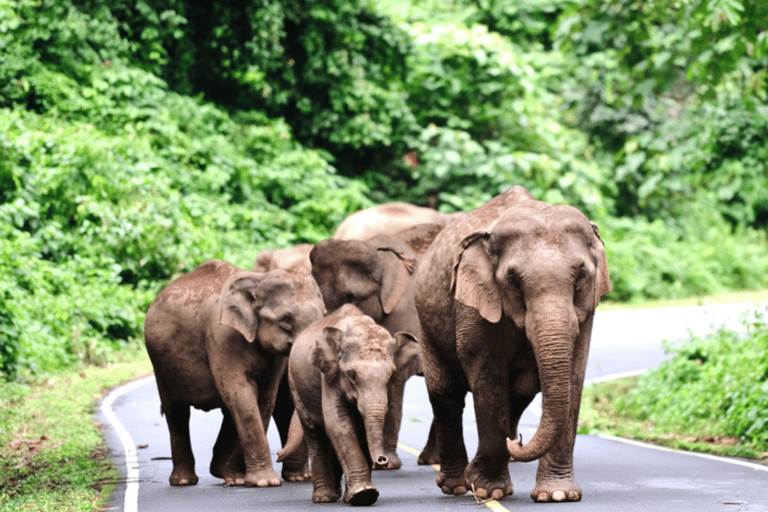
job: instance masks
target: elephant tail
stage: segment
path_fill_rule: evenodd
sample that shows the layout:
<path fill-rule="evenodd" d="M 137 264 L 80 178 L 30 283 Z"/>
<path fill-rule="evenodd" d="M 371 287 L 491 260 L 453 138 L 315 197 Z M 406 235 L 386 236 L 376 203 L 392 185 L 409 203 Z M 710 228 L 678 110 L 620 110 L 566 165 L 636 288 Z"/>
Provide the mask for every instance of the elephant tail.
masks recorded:
<path fill-rule="evenodd" d="M 281 449 L 276 452 L 278 456 L 277 461 L 282 462 L 287 458 L 294 454 L 304 443 L 304 432 L 297 411 L 294 410 L 289 427 L 288 435 L 285 444 Z"/>

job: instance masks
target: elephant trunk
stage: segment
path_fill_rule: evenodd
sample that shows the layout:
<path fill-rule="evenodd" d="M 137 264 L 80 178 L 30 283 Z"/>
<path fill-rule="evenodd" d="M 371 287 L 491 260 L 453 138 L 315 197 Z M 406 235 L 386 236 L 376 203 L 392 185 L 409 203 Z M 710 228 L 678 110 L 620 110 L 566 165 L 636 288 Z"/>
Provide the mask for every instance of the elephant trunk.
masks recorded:
<path fill-rule="evenodd" d="M 282 462 L 287 458 L 291 456 L 301 447 L 304 442 L 304 432 L 297 411 L 294 410 L 290 423 L 288 434 L 285 444 L 282 449 L 277 452 L 278 457 L 276 461 Z"/>
<path fill-rule="evenodd" d="M 536 310 L 529 310 L 526 316 L 526 331 L 534 350 L 540 379 L 542 396 L 542 418 L 534 436 L 524 447 L 519 440 L 507 440 L 507 447 L 512 460 L 526 462 L 538 459 L 553 448 L 566 426 L 569 419 L 571 395 L 571 380 L 573 353 L 573 345 L 578 326 L 578 321 L 572 308 L 564 307 L 558 312 L 553 312 L 551 308 L 543 309 L 537 314 Z"/>
<path fill-rule="evenodd" d="M 374 468 L 383 468 L 387 466 L 389 461 L 384 448 L 384 427 L 387 410 L 386 392 L 383 398 L 368 402 L 360 411 L 364 419 L 364 423 L 369 453 L 373 464 Z"/>

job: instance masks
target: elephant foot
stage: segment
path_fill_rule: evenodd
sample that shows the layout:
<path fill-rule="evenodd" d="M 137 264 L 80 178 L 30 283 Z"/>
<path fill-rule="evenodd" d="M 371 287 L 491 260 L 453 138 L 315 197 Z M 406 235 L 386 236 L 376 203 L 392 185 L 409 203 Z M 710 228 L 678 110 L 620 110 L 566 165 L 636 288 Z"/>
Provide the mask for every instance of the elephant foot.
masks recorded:
<path fill-rule="evenodd" d="M 513 494 L 513 486 L 506 466 L 496 478 L 488 478 L 489 471 L 483 471 L 478 468 L 474 461 L 467 466 L 465 473 L 466 481 L 471 488 L 475 497 L 480 500 L 498 500 L 508 495 Z"/>
<path fill-rule="evenodd" d="M 354 506 L 366 506 L 371 505 L 376 502 L 379 495 L 378 491 L 372 484 L 359 484 L 353 488 L 347 487 L 344 497 L 344 502 Z"/>
<path fill-rule="evenodd" d="M 311 473 L 308 462 L 305 461 L 303 464 L 291 464 L 283 463 L 283 466 L 281 474 L 283 479 L 289 482 L 303 482 L 311 480 Z"/>
<path fill-rule="evenodd" d="M 418 465 L 435 465 L 440 464 L 440 459 L 439 454 L 436 449 L 431 449 L 427 447 L 420 453 L 418 459 Z"/>
<path fill-rule="evenodd" d="M 337 501 L 341 496 L 341 488 L 315 487 L 312 494 L 312 499 L 313 503 L 332 503 Z"/>
<path fill-rule="evenodd" d="M 393 470 L 400 469 L 402 465 L 402 462 L 398 455 L 394 452 L 386 452 L 387 459 L 387 463 L 383 465 L 378 464 L 374 463 L 372 469 L 377 470 Z"/>
<path fill-rule="evenodd" d="M 193 470 L 184 468 L 177 468 L 175 467 L 172 472 L 171 476 L 169 477 L 169 481 L 171 486 L 192 486 L 198 484 L 198 477 Z"/>
<path fill-rule="evenodd" d="M 531 498 L 536 502 L 573 502 L 580 501 L 582 497 L 582 490 L 573 478 L 567 478 L 565 479 L 554 479 L 542 481 L 537 481 L 537 484 L 531 494 Z"/>
<path fill-rule="evenodd" d="M 457 477 L 448 477 L 441 470 L 437 473 L 436 482 L 444 494 L 455 495 L 462 495 L 467 493 L 469 489 L 466 480 L 463 476 Z"/>
<path fill-rule="evenodd" d="M 243 485 L 246 487 L 273 487 L 280 486 L 282 482 L 279 476 L 274 471 L 272 468 L 268 468 L 259 471 L 246 474 Z"/>

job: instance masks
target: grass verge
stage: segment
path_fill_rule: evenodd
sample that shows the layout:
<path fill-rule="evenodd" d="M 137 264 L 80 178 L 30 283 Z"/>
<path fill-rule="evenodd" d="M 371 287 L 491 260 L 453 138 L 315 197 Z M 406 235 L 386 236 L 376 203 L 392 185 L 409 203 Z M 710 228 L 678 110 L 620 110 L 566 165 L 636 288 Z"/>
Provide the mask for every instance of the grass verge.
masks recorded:
<path fill-rule="evenodd" d="M 616 436 L 650 443 L 670 448 L 726 456 L 745 458 L 768 464 L 768 454 L 765 447 L 750 443 L 723 432 L 717 433 L 705 433 L 680 426 L 661 425 L 621 412 L 619 405 L 626 396 L 637 388 L 638 376 L 590 385 L 584 389 L 579 420 L 579 434 L 610 434 Z"/>
<path fill-rule="evenodd" d="M 743 318 L 745 333 L 721 330 L 706 338 L 693 336 L 682 343 L 668 346 L 669 358 L 640 376 L 590 385 L 584 389 L 578 432 L 590 434 L 604 433 L 653 443 L 673 448 L 768 461 L 768 326 L 764 313 L 756 312 L 753 318 Z"/>
<path fill-rule="evenodd" d="M 0 511 L 34 510 L 39 511 L 86 511 L 103 510 L 119 474 L 108 458 L 99 426 L 93 420 L 96 403 L 109 388 L 152 371 L 151 366 L 143 348 L 121 353 L 117 362 L 105 367 L 90 367 L 58 373 L 39 383 L 27 384 L 0 382 Z"/>

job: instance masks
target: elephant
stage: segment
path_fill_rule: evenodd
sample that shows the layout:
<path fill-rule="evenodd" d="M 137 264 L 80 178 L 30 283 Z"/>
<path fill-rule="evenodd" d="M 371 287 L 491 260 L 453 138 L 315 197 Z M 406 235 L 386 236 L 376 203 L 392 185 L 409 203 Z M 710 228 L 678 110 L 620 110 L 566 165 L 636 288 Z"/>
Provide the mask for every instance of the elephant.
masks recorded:
<path fill-rule="evenodd" d="M 210 471 L 214 476 L 224 479 L 225 485 L 278 486 L 282 481 L 273 469 L 266 434 L 266 428 L 274 406 L 278 384 L 285 371 L 289 351 L 298 334 L 306 327 L 323 317 L 326 312 L 317 284 L 307 271 L 291 273 L 281 270 L 259 273 L 247 271 L 221 260 L 210 260 L 172 282 L 159 293 L 148 309 L 145 321 L 146 347 L 154 370 L 161 403 L 161 413 L 165 415 L 170 435 L 173 468 L 169 481 L 172 486 L 194 485 L 198 482 L 189 435 L 190 406 L 206 411 L 217 408 L 222 409 L 223 421 L 214 447 Z"/>
<path fill-rule="evenodd" d="M 421 332 L 413 298 L 413 289 L 410 285 L 411 275 L 419 259 L 444 226 L 437 224 L 422 224 L 402 231 L 395 235 L 378 235 L 366 241 L 329 239 L 318 242 L 310 253 L 312 273 L 320 288 L 328 311 L 332 311 L 347 303 L 354 304 L 393 334 L 397 332 L 408 332 L 419 341 Z M 408 378 L 420 371 L 420 364 L 415 368 L 399 368 L 393 380 L 394 393 L 385 428 L 385 446 L 389 462 L 385 469 L 399 469 L 402 464 L 397 452 L 397 442 L 402 416 L 402 403 L 405 384 Z M 429 440 L 419 457 L 419 464 L 433 464 L 439 462 L 434 430 L 430 430 Z"/>
<path fill-rule="evenodd" d="M 263 250 L 256 257 L 253 268 L 253 272 L 266 272 L 276 269 L 281 269 L 291 272 L 295 272 L 301 269 L 311 272 L 311 265 L 309 254 L 314 245 L 305 243 L 293 247 L 274 250 Z M 294 410 L 293 400 L 290 391 L 286 371 L 280 382 L 275 401 L 275 406 L 272 415 L 283 446 L 287 442 L 289 427 Z M 308 479 L 310 475 L 308 461 L 308 453 L 305 445 L 302 449 L 293 451 L 291 457 L 284 457 L 281 476 L 288 481 L 302 481 Z"/>
<path fill-rule="evenodd" d="M 311 271 L 311 264 L 309 258 L 309 254 L 314 245 L 305 243 L 294 247 L 275 250 L 265 250 L 260 252 L 256 257 L 253 269 L 254 272 L 265 272 L 276 269 L 283 269 L 289 271 L 293 271 L 299 268 L 302 268 L 309 272 Z"/>
<path fill-rule="evenodd" d="M 302 432 L 309 446 L 313 484 L 312 501 L 316 503 L 335 502 L 341 495 L 341 476 L 345 476 L 344 502 L 354 505 L 371 505 L 377 500 L 379 492 L 371 483 L 371 469 L 389 463 L 383 441 L 383 431 L 391 394 L 390 382 L 397 368 L 416 364 L 418 349 L 415 339 L 407 333 L 391 334 L 352 304 L 347 304 L 312 325 L 299 335 L 289 357 L 288 370 L 289 380 Z M 290 439 L 280 457 L 291 450 L 294 444 Z"/>
<path fill-rule="evenodd" d="M 537 201 L 525 188 L 516 185 L 447 226 L 438 235 L 414 272 L 415 303 L 422 330 L 421 344 L 423 369 L 438 433 L 441 467 L 436 480 L 443 493 L 459 495 L 471 490 L 478 499 L 499 499 L 513 492 L 508 462 L 539 460 L 533 501 L 580 501 L 582 492 L 573 475 L 573 451 L 594 313 L 601 297 L 612 290 L 604 246 L 595 224 L 576 208 Z M 520 416 L 538 392 L 542 392 L 543 412 L 540 424 L 532 439 L 524 446 L 516 437 Z M 469 463 L 462 433 L 462 415 L 467 391 L 473 394 L 479 441 L 476 457 Z"/>
<path fill-rule="evenodd" d="M 334 239 L 345 240 L 365 240 L 378 235 L 393 234 L 416 225 L 424 223 L 438 224 L 444 226 L 459 214 L 448 214 L 439 212 L 430 208 L 422 207 L 400 202 L 382 204 L 356 212 L 347 217 L 338 227 L 333 236 Z"/>

